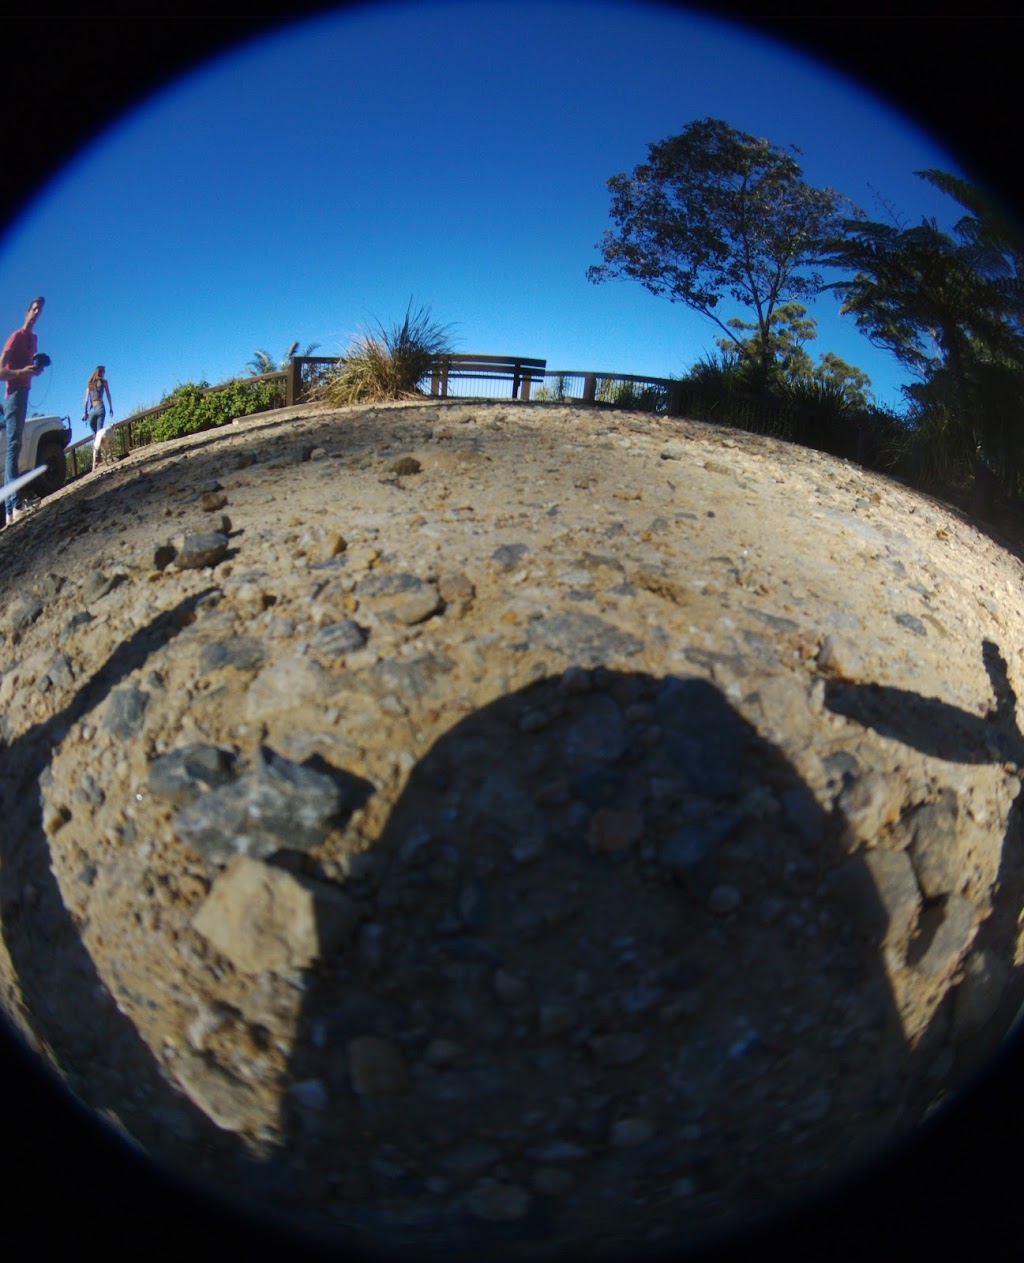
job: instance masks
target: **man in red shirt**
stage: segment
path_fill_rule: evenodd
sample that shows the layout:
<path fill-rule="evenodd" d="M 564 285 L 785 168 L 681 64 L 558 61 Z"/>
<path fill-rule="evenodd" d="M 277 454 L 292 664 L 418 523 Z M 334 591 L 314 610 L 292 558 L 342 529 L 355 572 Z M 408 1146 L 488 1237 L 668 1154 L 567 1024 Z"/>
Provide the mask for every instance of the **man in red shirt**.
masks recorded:
<path fill-rule="evenodd" d="M 4 420 L 6 431 L 6 453 L 4 483 L 11 483 L 18 475 L 18 464 L 31 380 L 43 370 L 34 363 L 37 347 L 37 337 L 33 330 L 44 305 L 44 297 L 36 297 L 29 306 L 22 327 L 14 331 L 7 340 L 0 358 L 0 380 L 6 381 L 6 393 L 4 403 Z M 7 499 L 5 505 L 7 521 L 12 522 L 26 510 L 20 502 L 20 492 Z"/>

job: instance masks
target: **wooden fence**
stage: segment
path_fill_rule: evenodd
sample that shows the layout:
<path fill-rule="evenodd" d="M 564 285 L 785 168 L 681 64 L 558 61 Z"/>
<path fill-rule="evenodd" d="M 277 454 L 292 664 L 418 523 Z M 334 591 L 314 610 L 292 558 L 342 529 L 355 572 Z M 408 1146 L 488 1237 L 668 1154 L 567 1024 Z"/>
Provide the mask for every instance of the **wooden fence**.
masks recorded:
<path fill-rule="evenodd" d="M 634 409 L 665 416 L 682 416 L 726 424 L 763 434 L 787 438 L 792 430 L 792 414 L 786 409 L 773 406 L 760 399 L 737 397 L 725 401 L 712 399 L 698 387 L 680 380 L 607 372 L 547 369 L 545 359 L 510 356 L 464 354 L 439 357 L 430 374 L 430 397 L 501 398 L 478 388 L 462 392 L 466 384 L 499 383 L 506 392 L 510 387 L 512 400 L 565 403 Z M 241 379 L 241 384 L 278 381 L 283 385 L 283 407 L 291 407 L 307 401 L 312 393 L 343 361 L 343 357 L 293 357 L 287 370 Z M 140 424 L 173 407 L 172 399 L 110 425 L 114 455 L 121 458 L 135 448 L 150 443 Z M 92 468 L 92 436 L 70 445 L 66 450 L 69 481 L 80 476 Z M 203 395 L 224 389 L 229 383 L 203 388 Z"/>

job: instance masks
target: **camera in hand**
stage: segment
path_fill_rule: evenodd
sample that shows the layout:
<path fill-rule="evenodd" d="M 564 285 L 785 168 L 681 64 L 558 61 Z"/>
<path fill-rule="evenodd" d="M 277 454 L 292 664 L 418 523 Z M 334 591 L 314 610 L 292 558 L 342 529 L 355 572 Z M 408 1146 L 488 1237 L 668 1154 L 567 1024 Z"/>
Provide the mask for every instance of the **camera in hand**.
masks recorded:
<path fill-rule="evenodd" d="M 43 369 L 51 364 L 51 358 L 45 353 L 38 352 L 33 357 L 33 365 L 39 370 Z"/>

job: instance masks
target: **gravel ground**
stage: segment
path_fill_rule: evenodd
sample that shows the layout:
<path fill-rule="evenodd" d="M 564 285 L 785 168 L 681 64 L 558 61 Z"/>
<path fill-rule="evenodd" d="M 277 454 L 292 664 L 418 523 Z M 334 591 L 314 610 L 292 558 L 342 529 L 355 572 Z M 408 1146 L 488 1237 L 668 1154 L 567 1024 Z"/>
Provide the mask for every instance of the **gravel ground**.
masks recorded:
<path fill-rule="evenodd" d="M 0 984 L 5 1012 L 80 1098 L 160 1162 L 224 1196 L 392 1253 L 534 1258 L 576 1250 L 641 1252 L 704 1239 L 784 1205 L 877 1155 L 970 1080 L 1003 1039 L 1022 997 L 1024 882 L 1017 801 L 1024 750 L 1017 712 L 1024 635 L 1020 559 L 957 513 L 892 481 L 803 448 L 701 424 L 553 405 L 439 401 L 328 411 L 314 406 L 240 420 L 225 430 L 143 450 L 72 485 L 0 535 L 0 788 L 5 826 L 0 872 Z"/>

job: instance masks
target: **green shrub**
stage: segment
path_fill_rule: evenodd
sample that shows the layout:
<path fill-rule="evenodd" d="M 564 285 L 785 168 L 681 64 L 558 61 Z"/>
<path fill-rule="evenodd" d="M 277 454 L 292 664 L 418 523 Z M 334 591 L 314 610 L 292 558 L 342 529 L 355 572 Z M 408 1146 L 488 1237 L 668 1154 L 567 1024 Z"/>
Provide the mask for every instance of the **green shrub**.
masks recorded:
<path fill-rule="evenodd" d="M 282 406 L 282 390 L 279 383 L 234 381 L 209 392 L 206 383 L 184 383 L 162 401 L 166 406 L 162 412 L 138 422 L 133 426 L 135 442 L 140 445 L 150 442 L 158 442 L 218 427 L 240 417 Z"/>
<path fill-rule="evenodd" d="M 376 334 L 360 334 L 346 351 L 337 371 L 316 392 L 316 397 L 335 404 L 384 401 L 418 397 L 423 394 L 418 385 L 430 372 L 436 358 L 452 353 L 448 327 L 439 325 L 432 320 L 429 308 L 421 307 L 413 311 L 411 299 L 403 323 L 388 328 L 378 322 Z"/>

